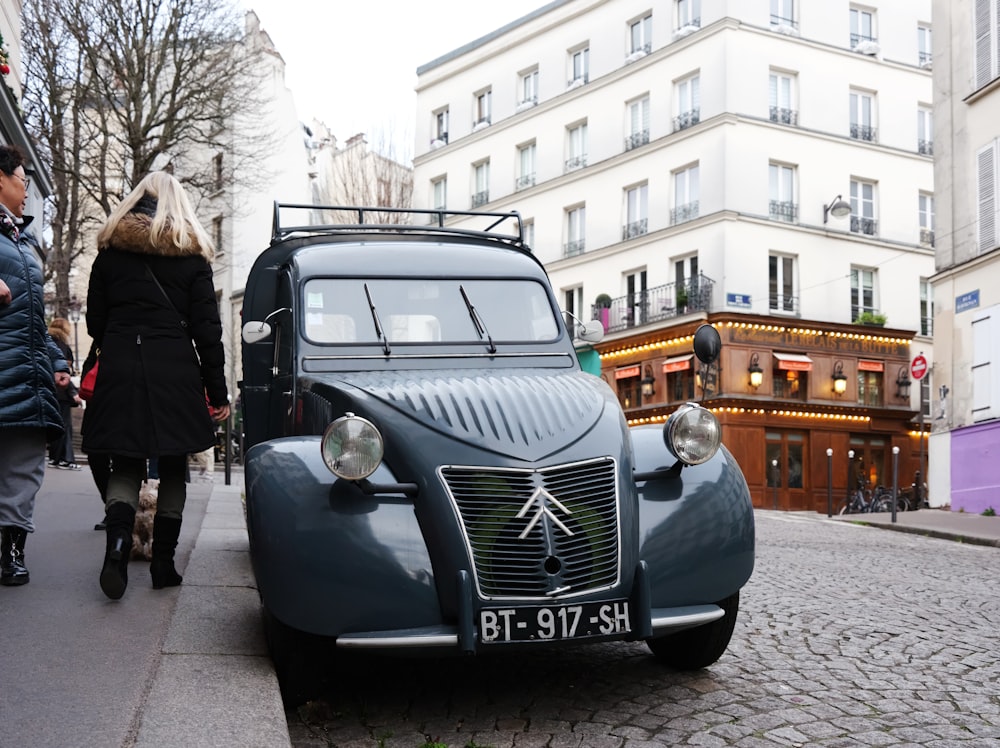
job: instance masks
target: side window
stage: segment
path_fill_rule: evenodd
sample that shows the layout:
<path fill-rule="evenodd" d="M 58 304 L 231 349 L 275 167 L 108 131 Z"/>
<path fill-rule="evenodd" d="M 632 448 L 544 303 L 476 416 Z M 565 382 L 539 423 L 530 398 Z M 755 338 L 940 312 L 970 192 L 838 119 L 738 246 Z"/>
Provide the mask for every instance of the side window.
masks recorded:
<path fill-rule="evenodd" d="M 276 298 L 277 308 L 286 308 L 292 311 L 278 315 L 273 319 L 275 342 L 273 371 L 276 377 L 292 375 L 294 361 L 296 306 L 293 302 L 294 296 L 290 274 L 287 270 L 280 275 Z"/>

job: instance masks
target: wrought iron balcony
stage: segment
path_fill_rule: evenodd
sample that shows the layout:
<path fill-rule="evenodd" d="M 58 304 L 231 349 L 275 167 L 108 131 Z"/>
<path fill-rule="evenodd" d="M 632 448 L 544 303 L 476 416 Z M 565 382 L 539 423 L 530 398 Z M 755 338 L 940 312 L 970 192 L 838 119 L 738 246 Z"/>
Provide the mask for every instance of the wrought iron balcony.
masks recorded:
<path fill-rule="evenodd" d="M 872 218 L 862 217 L 852 215 L 850 221 L 850 232 L 857 233 L 873 236 L 877 235 L 877 220 Z"/>
<path fill-rule="evenodd" d="M 566 242 L 563 247 L 564 257 L 569 257 L 582 254 L 585 250 L 585 238 Z"/>
<path fill-rule="evenodd" d="M 627 151 L 649 143 L 649 130 L 645 129 L 631 134 L 625 140 L 625 150 Z"/>
<path fill-rule="evenodd" d="M 922 51 L 918 53 L 918 61 L 920 66 L 925 67 L 931 64 L 932 60 L 932 53 L 930 52 Z"/>
<path fill-rule="evenodd" d="M 631 222 L 623 226 L 622 237 L 623 241 L 643 235 L 647 233 L 647 221 L 649 220 L 644 218 L 639 220 Z"/>
<path fill-rule="evenodd" d="M 473 128 L 483 127 L 491 124 L 491 116 L 485 116 L 473 122 Z"/>
<path fill-rule="evenodd" d="M 569 172 L 587 166 L 587 154 L 577 156 L 573 156 L 566 160 L 565 165 L 565 172 Z"/>
<path fill-rule="evenodd" d="M 439 144 L 443 143 L 444 145 L 448 143 L 448 132 L 443 132 L 436 135 L 431 141 L 431 145 Z"/>
<path fill-rule="evenodd" d="M 797 125 L 797 110 L 774 106 L 770 106 L 770 121 L 783 124 L 792 125 Z"/>
<path fill-rule="evenodd" d="M 485 190 L 472 194 L 470 202 L 473 208 L 479 207 L 490 201 L 489 200 L 489 190 Z"/>
<path fill-rule="evenodd" d="M 714 288 L 714 281 L 700 273 L 680 284 L 670 283 L 612 299 L 608 308 L 591 306 L 592 319 L 602 320 L 606 327 L 606 332 L 616 332 L 638 325 L 655 323 L 698 311 L 711 311 Z"/>
<path fill-rule="evenodd" d="M 672 209 L 670 214 L 671 218 L 671 226 L 692 220 L 698 217 L 699 213 L 699 201 L 696 200 L 686 204 L 678 206 Z"/>
<path fill-rule="evenodd" d="M 535 185 L 535 174 L 531 173 L 517 178 L 516 181 L 515 190 L 521 190 Z"/>
<path fill-rule="evenodd" d="M 855 139 L 873 142 L 877 142 L 877 129 L 870 126 L 853 123 L 850 126 L 850 138 Z"/>
<path fill-rule="evenodd" d="M 789 314 L 799 314 L 799 297 L 780 294 L 769 294 L 769 309 L 774 312 Z"/>
<path fill-rule="evenodd" d="M 567 87 L 571 87 L 576 86 L 583 84 L 589 83 L 589 73 L 585 73 L 583 74 L 571 79 L 567 83 Z"/>
<path fill-rule="evenodd" d="M 933 247 L 935 238 L 933 229 L 920 228 L 920 243 L 926 245 Z"/>
<path fill-rule="evenodd" d="M 850 45 L 852 49 L 856 48 L 859 44 L 866 43 L 877 43 L 877 37 L 875 37 L 852 33 L 850 36 Z"/>
<path fill-rule="evenodd" d="M 633 47 L 630 52 L 631 56 L 639 53 L 648 54 L 651 52 L 651 42 L 647 42 L 643 44 Z"/>
<path fill-rule="evenodd" d="M 770 14 L 770 26 L 787 26 L 798 30 L 798 22 L 793 18 L 787 18 L 774 14 Z"/>
<path fill-rule="evenodd" d="M 798 213 L 797 204 L 789 201 L 783 201 L 769 200 L 769 216 L 771 220 L 778 220 L 793 223 L 797 221 Z"/>
<path fill-rule="evenodd" d="M 673 130 L 676 132 L 690 127 L 700 122 L 700 108 L 690 110 L 679 115 L 673 119 Z"/>
<path fill-rule="evenodd" d="M 925 155 L 933 155 L 933 141 L 931 140 L 920 139 L 918 142 L 918 153 Z"/>
<path fill-rule="evenodd" d="M 675 34 L 684 31 L 688 31 L 701 28 L 701 20 L 699 16 L 685 21 L 681 21 L 677 29 L 673 30 Z"/>

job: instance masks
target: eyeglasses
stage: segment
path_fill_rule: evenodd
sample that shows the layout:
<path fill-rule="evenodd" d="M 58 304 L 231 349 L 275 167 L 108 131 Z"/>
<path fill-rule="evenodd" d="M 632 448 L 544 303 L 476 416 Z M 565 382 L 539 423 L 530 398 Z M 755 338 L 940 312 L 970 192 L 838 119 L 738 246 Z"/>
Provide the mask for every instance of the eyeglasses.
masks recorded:
<path fill-rule="evenodd" d="M 9 175 L 19 179 L 23 184 L 26 191 L 31 183 L 31 177 L 23 177 L 15 173 Z"/>

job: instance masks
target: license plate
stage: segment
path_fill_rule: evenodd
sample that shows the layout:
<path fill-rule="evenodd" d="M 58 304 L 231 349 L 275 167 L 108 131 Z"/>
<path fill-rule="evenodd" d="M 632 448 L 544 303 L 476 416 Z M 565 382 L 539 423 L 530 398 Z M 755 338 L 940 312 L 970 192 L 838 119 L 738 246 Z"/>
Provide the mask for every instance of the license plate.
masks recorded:
<path fill-rule="evenodd" d="M 551 641 L 623 634 L 631 631 L 629 604 L 627 600 L 609 601 L 539 607 L 517 607 L 482 609 L 479 616 L 479 630 L 480 642 L 486 644 L 525 641 Z"/>

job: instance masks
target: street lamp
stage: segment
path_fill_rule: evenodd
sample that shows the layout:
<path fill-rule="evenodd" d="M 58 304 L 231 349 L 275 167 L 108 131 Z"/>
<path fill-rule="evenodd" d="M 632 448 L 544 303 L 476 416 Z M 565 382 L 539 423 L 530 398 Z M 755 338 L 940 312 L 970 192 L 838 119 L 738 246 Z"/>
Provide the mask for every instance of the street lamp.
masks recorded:
<path fill-rule="evenodd" d="M 73 296 L 68 305 L 68 315 L 70 320 L 74 326 L 74 366 L 78 365 L 79 358 L 78 345 L 78 324 L 81 318 L 81 304 L 77 298 Z"/>
<path fill-rule="evenodd" d="M 654 378 L 651 366 L 647 364 L 644 370 L 644 377 L 640 380 L 641 394 L 645 397 L 651 397 L 655 392 L 655 378 Z"/>
<path fill-rule="evenodd" d="M 847 378 L 843 371 L 844 366 L 842 361 L 838 360 L 835 364 L 832 376 L 833 382 L 833 390 L 838 396 L 843 394 L 846 390 L 847 382 Z"/>
<path fill-rule="evenodd" d="M 759 353 L 755 352 L 751 356 L 748 369 L 750 385 L 756 390 L 762 384 L 763 376 L 763 372 L 759 364 Z"/>
<path fill-rule="evenodd" d="M 851 205 L 843 200 L 841 195 L 837 195 L 830 204 L 824 204 L 823 222 L 827 224 L 830 214 L 838 218 L 843 217 L 851 213 Z"/>

